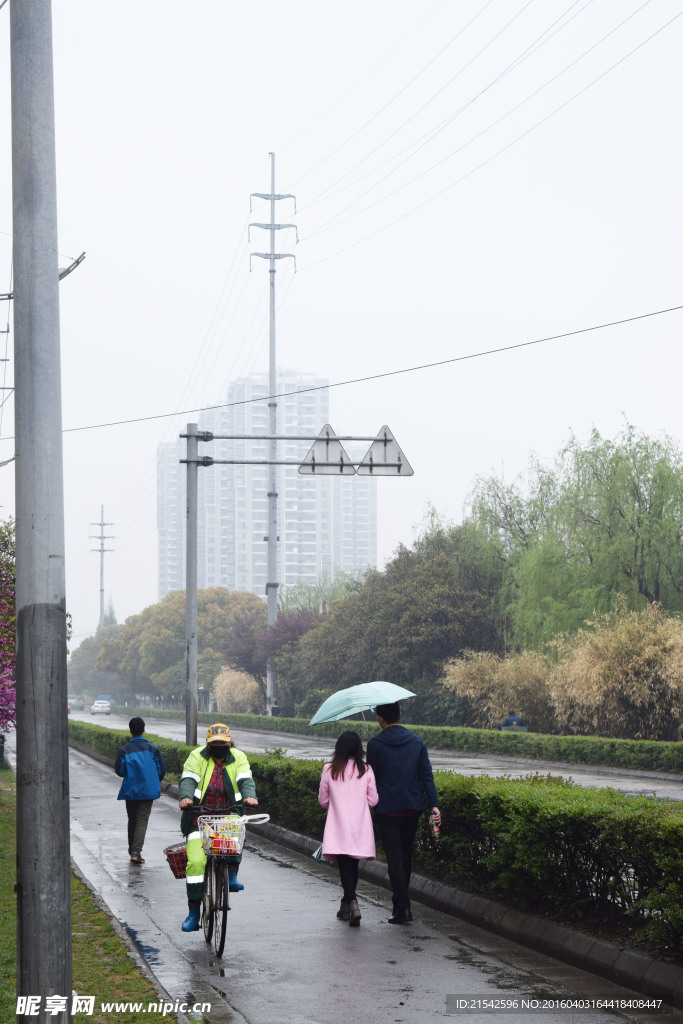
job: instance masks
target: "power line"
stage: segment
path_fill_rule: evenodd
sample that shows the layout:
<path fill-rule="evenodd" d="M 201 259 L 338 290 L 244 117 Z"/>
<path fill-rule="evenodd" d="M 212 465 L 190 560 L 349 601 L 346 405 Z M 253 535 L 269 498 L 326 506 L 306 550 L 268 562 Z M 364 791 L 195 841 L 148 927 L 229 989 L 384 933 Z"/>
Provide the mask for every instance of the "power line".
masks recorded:
<path fill-rule="evenodd" d="M 262 402 L 272 398 L 281 398 L 294 393 L 301 394 L 351 385 L 435 368 L 534 346 L 553 341 L 562 340 L 683 310 L 683 304 L 621 319 L 531 340 L 493 348 L 437 361 L 383 372 L 353 379 L 298 389 L 294 392 L 285 392 L 227 403 L 214 404 L 185 410 L 144 416 L 121 420 L 64 429 L 62 433 L 71 433 L 146 422 L 178 416 L 185 416 L 198 412 Z M 12 436 L 0 440 L 14 440 Z"/>
<path fill-rule="evenodd" d="M 308 239 L 337 228 L 351 220 L 368 212 L 378 205 L 390 199 L 454 157 L 501 123 L 548 87 L 604 42 L 653 0 L 644 0 L 643 4 L 600 39 L 530 94 L 456 149 L 397 188 L 341 220 L 337 219 L 357 203 L 358 199 L 353 200 L 307 236 Z M 535 130 L 566 107 L 654 38 L 677 19 L 683 12 L 679 12 L 668 22 L 622 57 L 581 89 L 522 133 L 445 187 L 439 192 L 376 231 L 353 243 L 346 248 L 321 259 L 303 269 L 309 269 L 358 244 L 369 239 L 432 202 L 485 166 Z M 413 153 L 371 187 L 376 188 L 411 158 Z M 458 111 L 431 133 L 433 138 L 462 111 Z"/>
<path fill-rule="evenodd" d="M 298 181 L 315 171 L 356 137 L 371 124 L 426 72 L 460 37 L 484 12 L 494 0 L 487 0 L 483 7 L 463 26 L 429 62 L 425 65 L 396 93 L 366 121 L 331 152 L 312 168 L 299 177 Z M 300 210 L 306 209 L 322 198 L 337 184 L 360 165 L 358 163 L 334 182 L 330 183 L 320 194 L 307 202 Z M 376 146 L 369 156 L 377 150 Z M 527 6 L 533 1 L 528 0 Z M 405 121 L 401 128 L 405 126 Z"/>
<path fill-rule="evenodd" d="M 323 231 L 327 225 L 339 217 L 389 177 L 394 174 L 483 96 L 512 71 L 517 70 L 527 59 L 535 54 L 559 32 L 566 27 L 595 1 L 589 0 L 584 7 L 552 32 L 551 31 L 569 12 L 579 0 L 574 0 L 570 7 L 545 30 L 501 71 L 481 89 L 444 120 L 394 154 L 327 197 L 328 201 L 359 184 L 369 177 L 406 154 L 405 159 L 395 166 L 361 195 L 331 217 L 307 236 L 309 238 Z M 485 46 L 424 105 L 380 143 L 365 157 L 337 181 L 341 181 L 364 163 L 393 138 L 418 114 L 465 70 L 486 48 Z M 519 108 L 515 107 L 460 147 L 455 152 L 459 152 Z M 314 204 L 317 198 L 302 206 L 302 211 Z M 552 82 L 553 78 L 540 87 L 539 92 Z M 427 169 L 426 173 L 434 169 L 438 164 Z M 529 96 L 524 102 L 536 95 Z"/>

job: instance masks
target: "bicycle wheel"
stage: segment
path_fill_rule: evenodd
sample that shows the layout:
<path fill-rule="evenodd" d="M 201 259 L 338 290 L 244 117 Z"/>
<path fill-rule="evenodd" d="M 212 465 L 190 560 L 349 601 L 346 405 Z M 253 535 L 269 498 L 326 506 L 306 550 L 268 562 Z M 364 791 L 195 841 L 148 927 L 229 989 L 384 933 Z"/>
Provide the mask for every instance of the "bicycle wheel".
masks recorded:
<path fill-rule="evenodd" d="M 225 861 L 221 862 L 216 861 L 215 882 L 216 890 L 214 896 L 215 918 L 214 947 L 217 956 L 222 956 L 225 945 L 227 929 L 227 915 L 229 908 L 229 887 L 228 866 Z"/>
<path fill-rule="evenodd" d="M 208 857 L 204 875 L 204 892 L 202 904 L 202 922 L 205 940 L 207 943 L 211 943 L 214 927 L 214 899 L 213 892 L 214 888 L 213 881 L 213 857 Z"/>

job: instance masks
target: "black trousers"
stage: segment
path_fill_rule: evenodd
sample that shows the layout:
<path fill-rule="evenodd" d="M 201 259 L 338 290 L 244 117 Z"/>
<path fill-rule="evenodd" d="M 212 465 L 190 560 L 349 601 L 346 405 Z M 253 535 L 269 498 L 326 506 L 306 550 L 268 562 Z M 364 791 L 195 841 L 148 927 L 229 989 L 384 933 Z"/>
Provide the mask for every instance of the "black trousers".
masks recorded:
<path fill-rule="evenodd" d="M 138 853 L 142 852 L 145 836 L 153 802 L 152 800 L 126 800 L 126 809 L 128 817 L 128 840 L 129 854 L 134 851 Z"/>
<path fill-rule="evenodd" d="M 337 863 L 344 895 L 343 897 L 346 902 L 357 899 L 356 888 L 358 879 L 359 867 L 359 859 L 346 855 L 336 855 Z"/>
<path fill-rule="evenodd" d="M 412 868 L 412 859 L 413 847 L 419 822 L 419 813 L 406 815 L 392 816 L 379 814 L 375 815 L 380 839 L 386 856 L 389 878 L 392 886 L 394 911 L 410 908 L 409 887 Z"/>

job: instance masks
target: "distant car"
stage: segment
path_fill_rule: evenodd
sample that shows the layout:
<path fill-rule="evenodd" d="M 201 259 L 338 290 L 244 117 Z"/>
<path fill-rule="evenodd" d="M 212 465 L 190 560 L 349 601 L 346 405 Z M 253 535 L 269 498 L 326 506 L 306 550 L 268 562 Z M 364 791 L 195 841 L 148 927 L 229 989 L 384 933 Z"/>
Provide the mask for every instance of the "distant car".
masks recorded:
<path fill-rule="evenodd" d="M 96 700 L 91 706 L 90 711 L 91 715 L 101 714 L 110 715 L 111 711 L 111 705 L 108 701 L 102 700 Z"/>

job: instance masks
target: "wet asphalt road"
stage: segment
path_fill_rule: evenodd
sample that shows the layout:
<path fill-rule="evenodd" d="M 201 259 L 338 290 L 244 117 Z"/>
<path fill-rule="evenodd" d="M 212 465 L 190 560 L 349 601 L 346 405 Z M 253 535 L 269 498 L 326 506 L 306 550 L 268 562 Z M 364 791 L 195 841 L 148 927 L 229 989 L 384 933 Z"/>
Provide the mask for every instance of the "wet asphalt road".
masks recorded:
<path fill-rule="evenodd" d="M 71 749 L 70 772 L 72 858 L 127 932 L 173 1000 L 211 1003 L 205 1024 L 353 1024 L 366 1020 L 383 1024 L 414 1021 L 423 1024 L 456 1019 L 491 1021 L 491 1014 L 451 1013 L 453 997 L 500 1000 L 545 999 L 629 999 L 636 994 L 434 910 L 414 904 L 415 923 L 404 927 L 389 926 L 390 897 L 387 891 L 362 881 L 358 892 L 363 924 L 356 930 L 335 919 L 341 892 L 336 871 L 258 837 L 250 837 L 240 874 L 246 890 L 233 896 L 225 956 L 219 961 L 201 933 L 183 934 L 179 926 L 186 913 L 184 882 L 174 879 L 163 855 L 164 847 L 180 840 L 178 803 L 167 796 L 155 803 L 144 848 L 145 866 L 131 866 L 127 854 L 125 804 L 116 800 L 119 782 L 111 769 Z M 615 1012 L 590 1008 L 494 1013 L 498 1022 L 606 1024 Z M 616 1019 L 648 1022 L 655 1015 L 623 1009 Z M 683 1024 L 681 1012 L 665 1016 L 668 1024 Z M 15 737 L 7 737 L 10 759 Z"/>
<path fill-rule="evenodd" d="M 559 765 L 549 762 L 518 759 L 485 754 L 475 755 L 442 750 L 430 750 L 430 758 L 434 769 L 450 770 L 465 775 L 511 776 L 516 779 L 534 773 L 560 775 L 584 786 L 610 787 L 633 795 L 642 794 L 677 800 L 683 800 L 683 781 L 680 776 L 571 765 Z M 284 748 L 288 756 L 299 758 L 323 759 L 332 756 L 334 740 L 319 737 L 268 731 L 238 729 L 231 730 L 237 746 L 249 753 L 260 753 L 278 746 Z M 185 722 L 150 718 L 145 719 L 148 732 L 185 742 Z M 92 716 L 87 712 L 72 712 L 71 718 L 117 729 L 127 729 L 129 718 L 121 715 Z M 197 740 L 202 741 L 205 735 L 204 728 L 200 723 Z M 360 722 L 359 732 L 363 735 L 363 726 Z"/>

